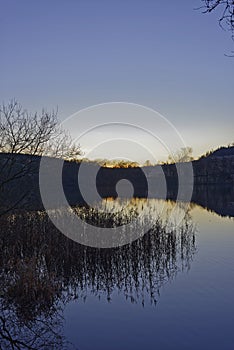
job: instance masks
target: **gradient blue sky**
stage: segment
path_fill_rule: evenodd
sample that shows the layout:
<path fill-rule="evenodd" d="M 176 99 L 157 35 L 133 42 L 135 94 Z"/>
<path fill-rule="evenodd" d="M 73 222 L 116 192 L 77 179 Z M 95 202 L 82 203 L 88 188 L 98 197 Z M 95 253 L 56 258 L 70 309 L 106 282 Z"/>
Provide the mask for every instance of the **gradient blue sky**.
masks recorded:
<path fill-rule="evenodd" d="M 46 0 L 35 1 L 29 0 L 1 0 L 0 25 L 0 65 L 1 69 L 0 92 L 0 99 L 5 102 L 14 97 L 26 108 L 32 111 L 40 110 L 44 107 L 51 109 L 58 106 L 60 119 L 64 119 L 82 108 L 103 102 L 116 101 L 125 101 L 141 104 L 157 110 L 175 125 L 188 145 L 193 147 L 194 154 L 198 155 L 213 147 L 232 142 L 234 129 L 233 119 L 234 59 L 225 57 L 234 47 L 229 34 L 219 28 L 217 19 L 218 14 L 203 15 L 200 10 L 194 10 L 202 4 L 200 0 L 180 0 L 176 1 L 156 0 L 126 0 L 122 1 L 100 0 Z"/>

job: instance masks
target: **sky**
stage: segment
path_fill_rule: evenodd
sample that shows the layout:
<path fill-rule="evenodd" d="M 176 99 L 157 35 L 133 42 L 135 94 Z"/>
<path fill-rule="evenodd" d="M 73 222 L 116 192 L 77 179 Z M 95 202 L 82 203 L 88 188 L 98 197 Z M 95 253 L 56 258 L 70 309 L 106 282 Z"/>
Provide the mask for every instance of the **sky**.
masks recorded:
<path fill-rule="evenodd" d="M 44 106 L 48 111 L 58 107 L 59 118 L 63 121 L 80 110 L 98 104 L 113 102 L 124 102 L 145 106 L 156 111 L 174 125 L 183 139 L 185 144 L 192 147 L 194 156 L 198 156 L 210 149 L 233 142 L 234 125 L 233 120 L 234 58 L 226 57 L 234 47 L 230 34 L 221 29 L 218 24 L 218 13 L 202 14 L 202 10 L 195 10 L 202 4 L 201 0 L 180 0 L 176 1 L 156 0 L 49 0 L 34 1 L 30 0 L 1 0 L 0 25 L 0 100 L 5 103 L 13 97 L 31 112 L 40 111 Z M 124 158 L 127 146 L 120 143 L 116 149 L 112 144 L 90 154 L 91 158 L 113 158 L 116 150 L 121 150 L 118 158 Z M 133 136 L 136 131 L 127 129 L 123 124 L 121 130 L 113 125 L 101 131 L 102 138 L 115 138 L 123 134 L 125 138 Z M 89 156 L 90 144 L 100 143 L 98 133 L 94 130 L 89 137 L 78 139 L 86 155 Z M 70 130 L 76 138 L 86 127 L 86 118 L 81 114 L 75 129 Z M 139 151 L 135 151 L 133 146 L 132 160 L 143 161 L 146 155 Z M 92 113 L 90 122 L 96 125 L 102 125 L 102 117 Z M 156 151 L 152 142 L 149 146 L 157 159 L 165 157 Z M 147 128 L 155 132 L 154 126 L 146 120 Z M 147 135 L 141 135 L 141 140 L 149 143 Z M 134 121 L 134 114 L 130 117 L 126 114 L 126 120 Z M 145 117 L 142 110 L 141 117 L 143 121 Z M 114 122 L 111 114 L 109 122 Z M 140 138 L 136 132 L 135 139 Z M 135 124 L 139 122 L 136 116 Z"/>

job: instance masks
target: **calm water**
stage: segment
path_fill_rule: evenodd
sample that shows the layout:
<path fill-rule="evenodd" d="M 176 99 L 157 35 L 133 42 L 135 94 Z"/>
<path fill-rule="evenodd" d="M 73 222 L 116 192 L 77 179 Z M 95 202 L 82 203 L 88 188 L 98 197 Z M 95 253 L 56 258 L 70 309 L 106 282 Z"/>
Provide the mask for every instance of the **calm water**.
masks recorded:
<path fill-rule="evenodd" d="M 173 280 L 164 284 L 160 290 L 156 306 L 147 303 L 144 307 L 139 303 L 132 303 L 125 299 L 123 295 L 116 290 L 108 304 L 104 298 L 100 301 L 93 296 L 89 296 L 85 303 L 71 302 L 65 310 L 65 331 L 68 338 L 82 350 L 95 349 L 172 349 L 234 349 L 234 334 L 233 330 L 234 318 L 234 223 L 233 219 L 221 217 L 198 206 L 194 206 L 190 212 L 193 222 L 197 225 L 196 236 L 196 243 L 197 249 L 193 257 L 189 270 L 179 271 Z"/>
<path fill-rule="evenodd" d="M 158 215 L 158 208 L 164 207 L 162 215 L 166 220 L 158 221 L 153 231 L 129 246 L 113 249 L 102 250 L 79 246 L 54 230 L 44 215 L 30 215 L 26 218 L 9 217 L 3 220 L 1 227 L 7 238 L 1 238 L 2 251 L 1 264 L 1 274 L 2 288 L 1 292 L 0 343 L 2 349 L 16 348 L 17 341 L 21 342 L 18 348 L 23 349 L 29 344 L 32 348 L 53 349 L 106 350 L 135 349 L 233 349 L 234 345 L 233 325 L 234 321 L 234 218 L 220 216 L 192 203 L 184 219 L 176 228 L 168 220 L 168 214 L 175 204 L 171 202 L 164 202 L 151 199 L 145 206 L 145 199 L 128 203 L 129 207 L 140 208 L 153 222 Z M 121 206 L 127 203 L 116 201 L 114 205 Z M 113 201 L 107 201 L 104 205 L 113 205 Z"/>

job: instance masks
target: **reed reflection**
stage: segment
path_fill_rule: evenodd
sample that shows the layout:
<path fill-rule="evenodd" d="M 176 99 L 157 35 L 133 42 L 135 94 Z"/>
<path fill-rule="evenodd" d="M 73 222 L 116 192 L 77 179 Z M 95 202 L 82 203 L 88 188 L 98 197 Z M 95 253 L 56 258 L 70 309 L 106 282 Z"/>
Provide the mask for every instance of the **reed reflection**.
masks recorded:
<path fill-rule="evenodd" d="M 28 212 L 3 216 L 0 221 L 1 226 L 0 239 L 1 250 L 0 263 L 1 292 L 0 297 L 0 341 L 6 347 L 15 349 L 64 348 L 66 340 L 61 334 L 63 326 L 62 311 L 64 306 L 71 300 L 78 299 L 85 301 L 90 294 L 110 301 L 114 292 L 118 292 L 133 303 L 139 302 L 144 306 L 146 302 L 156 304 L 159 294 L 160 287 L 175 276 L 177 272 L 189 269 L 195 249 L 195 230 L 188 211 L 179 227 L 169 219 L 170 203 L 166 205 L 163 215 L 157 213 L 159 201 L 153 200 L 134 200 L 123 203 L 109 199 L 102 202 L 99 208 L 99 215 L 95 209 L 83 208 L 74 208 L 75 212 L 89 222 L 101 225 L 120 225 L 136 215 L 141 215 L 143 220 L 150 220 L 151 228 L 144 236 L 130 244 L 118 248 L 106 249 L 100 249 L 83 246 L 69 239 L 59 232 L 51 223 L 46 213 L 42 212 Z M 63 211 L 54 211 L 54 215 L 66 215 Z M 116 205 L 119 209 L 116 213 Z"/>

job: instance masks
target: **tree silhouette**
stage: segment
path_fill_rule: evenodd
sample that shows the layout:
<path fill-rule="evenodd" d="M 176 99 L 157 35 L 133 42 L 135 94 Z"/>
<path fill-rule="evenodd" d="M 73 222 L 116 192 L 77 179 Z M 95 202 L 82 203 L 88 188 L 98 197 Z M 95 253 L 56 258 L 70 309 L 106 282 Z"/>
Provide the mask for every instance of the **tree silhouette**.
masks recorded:
<path fill-rule="evenodd" d="M 168 163 L 173 163 L 188 162 L 193 160 L 192 153 L 193 151 L 191 147 L 182 147 L 181 149 L 173 153 L 168 156 Z"/>
<path fill-rule="evenodd" d="M 0 214 L 13 209 L 30 194 L 26 191 L 24 192 L 20 191 L 26 183 L 30 182 L 35 171 L 35 164 L 38 163 L 38 156 L 49 156 L 67 159 L 73 158 L 81 154 L 80 146 L 75 144 L 69 135 L 60 127 L 56 112 L 49 113 L 43 110 L 41 114 L 36 113 L 32 115 L 26 110 L 16 101 L 12 100 L 7 104 L 3 104 L 0 108 L 0 201 Z M 14 194 L 10 197 L 16 199 L 7 206 L 7 200 L 10 196 L 10 193 Z"/>
<path fill-rule="evenodd" d="M 63 158 L 64 159 L 69 159 L 81 154 L 80 146 L 75 144 L 69 135 L 59 124 L 57 116 L 57 112 L 49 112 L 42 110 L 41 114 L 36 113 L 31 114 L 26 110 L 16 101 L 12 100 L 7 104 L 3 104 L 0 108 L 0 152 L 5 153 L 16 154 L 43 155 Z"/>
<path fill-rule="evenodd" d="M 201 1 L 205 4 L 201 7 L 204 9 L 204 13 L 210 13 L 217 9 L 221 9 L 221 14 L 219 19 L 219 23 L 222 28 L 226 29 L 232 33 L 232 37 L 234 40 L 234 1 L 232 0 L 203 0 Z"/>

